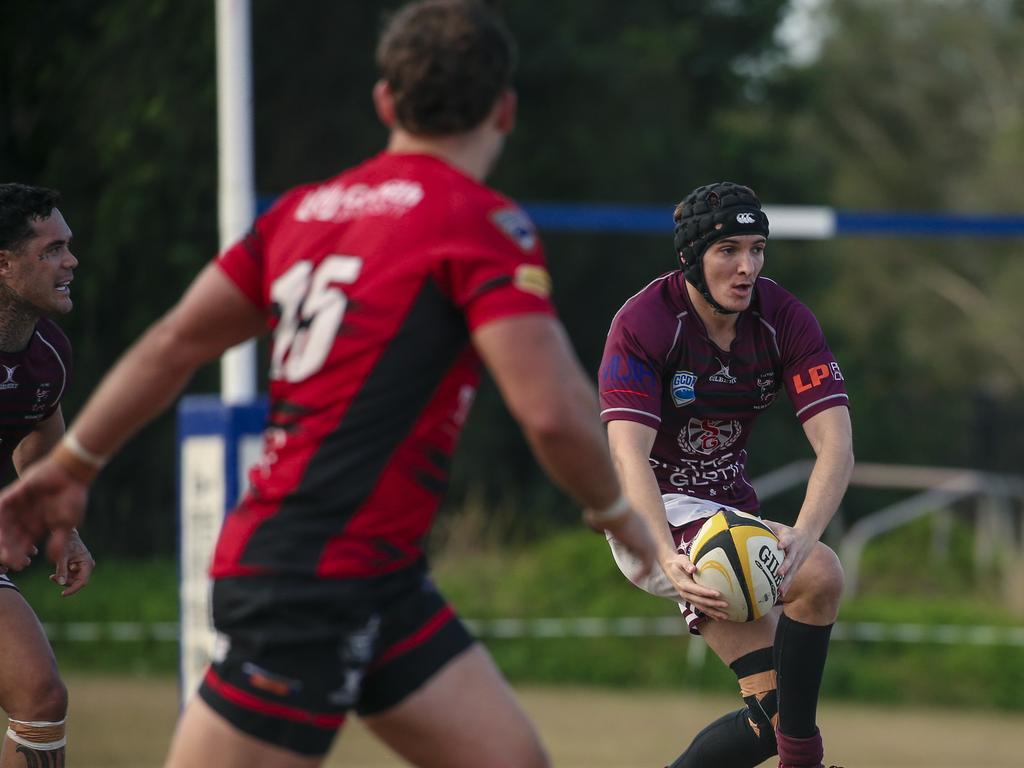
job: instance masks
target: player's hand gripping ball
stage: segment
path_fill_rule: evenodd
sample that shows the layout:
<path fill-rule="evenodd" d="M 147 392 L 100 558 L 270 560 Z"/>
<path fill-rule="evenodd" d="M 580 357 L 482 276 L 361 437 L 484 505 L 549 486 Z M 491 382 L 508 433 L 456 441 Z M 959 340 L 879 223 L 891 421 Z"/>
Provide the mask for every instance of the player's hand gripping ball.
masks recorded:
<path fill-rule="evenodd" d="M 727 612 L 731 621 L 743 622 L 757 620 L 769 612 L 778 600 L 781 580 L 777 574 L 785 556 L 773 531 L 757 517 L 743 512 L 721 509 L 704 523 L 694 539 L 690 551 L 690 559 L 696 568 L 693 578 L 699 584 L 719 591 L 729 606 Z"/>

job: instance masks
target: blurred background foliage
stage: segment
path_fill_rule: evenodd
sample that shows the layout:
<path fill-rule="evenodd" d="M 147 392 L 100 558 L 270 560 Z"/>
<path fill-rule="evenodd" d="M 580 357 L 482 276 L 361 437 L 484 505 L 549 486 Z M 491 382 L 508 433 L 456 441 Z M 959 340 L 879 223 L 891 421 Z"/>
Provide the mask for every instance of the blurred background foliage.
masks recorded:
<path fill-rule="evenodd" d="M 584 4 L 517 0 L 503 5 L 521 47 L 519 123 L 491 182 L 515 199 L 652 204 L 665 208 L 665 236 L 545 235 L 559 306 L 585 366 L 595 373 L 609 320 L 621 303 L 657 274 L 672 268 L 670 216 L 675 202 L 696 185 L 726 178 L 750 184 L 769 204 L 817 204 L 852 210 L 988 213 L 1024 211 L 1019 152 L 1024 140 L 1024 3 L 1014 0 L 820 0 L 794 43 L 787 0 L 592 0 Z M 69 417 L 125 347 L 176 298 L 189 279 L 217 250 L 215 84 L 212 3 L 114 0 L 28 3 L 0 0 L 0 177 L 62 189 L 81 264 L 74 283 L 75 311 L 62 321 L 76 348 L 76 380 L 65 402 Z M 848 238 L 821 242 L 772 241 L 765 270 L 815 310 L 845 371 L 851 393 L 858 459 L 1018 471 L 1024 443 L 1024 317 L 1018 297 L 1024 274 L 1021 241 L 995 238 Z M 253 0 L 257 191 L 268 198 L 295 184 L 330 175 L 382 148 L 387 136 L 372 113 L 373 47 L 384 13 L 398 3 L 320 0 L 287 3 Z M 492 386 L 482 390 L 457 460 L 448 509 L 483 503 L 511 536 L 532 536 L 576 518 L 576 510 L 543 479 Z M 174 416 L 168 413 L 145 431 L 112 464 L 96 487 L 84 536 L 100 554 L 172 554 L 176 541 Z M 751 446 L 753 475 L 810 454 L 787 403 L 766 413 Z M 878 506 L 872 493 L 855 493 L 843 508 L 848 522 Z M 218 369 L 199 373 L 189 391 L 218 391 Z M 783 520 L 795 513 L 791 496 L 766 511 Z"/>

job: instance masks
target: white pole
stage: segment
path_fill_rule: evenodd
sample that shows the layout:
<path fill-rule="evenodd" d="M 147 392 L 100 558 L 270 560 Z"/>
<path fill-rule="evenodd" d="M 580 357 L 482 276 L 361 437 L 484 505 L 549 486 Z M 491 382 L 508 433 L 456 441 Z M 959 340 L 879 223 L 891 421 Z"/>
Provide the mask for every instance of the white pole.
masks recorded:
<path fill-rule="evenodd" d="M 219 236 L 222 249 L 237 241 L 250 227 L 255 217 L 255 200 L 252 109 L 250 0 L 216 0 L 216 50 L 218 94 Z M 253 340 L 227 350 L 221 361 L 221 396 L 226 404 L 252 403 L 256 397 L 256 346 Z"/>

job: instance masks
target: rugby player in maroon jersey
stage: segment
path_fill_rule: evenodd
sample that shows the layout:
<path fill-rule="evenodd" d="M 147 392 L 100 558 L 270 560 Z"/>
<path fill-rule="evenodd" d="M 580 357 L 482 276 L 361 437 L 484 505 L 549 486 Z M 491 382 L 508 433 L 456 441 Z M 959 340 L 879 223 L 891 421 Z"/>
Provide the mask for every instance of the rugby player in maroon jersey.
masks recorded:
<path fill-rule="evenodd" d="M 746 706 L 717 720 L 701 732 L 671 768 L 756 766 L 778 752 L 784 766 L 820 766 L 823 752 L 816 720 L 816 707 L 832 624 L 837 616 L 843 574 L 836 554 L 819 540 L 844 495 L 853 468 L 852 431 L 842 373 L 812 312 L 762 272 L 769 223 L 753 190 L 726 182 L 700 187 L 675 208 L 675 249 L 682 268 L 657 278 L 625 303 L 612 321 L 600 372 L 601 405 L 613 457 L 629 502 L 648 519 L 657 540 L 660 567 L 633 583 L 646 591 L 678 602 L 687 623 L 736 674 Z M 704 520 L 723 507 L 758 514 L 760 505 L 746 471 L 746 445 L 754 422 L 784 388 L 816 457 L 802 504 L 793 527 L 771 522 L 786 556 L 778 572 L 781 600 L 771 614 L 751 623 L 726 622 L 720 594 L 694 582 L 688 547 Z M 616 562 L 630 575 L 632 558 L 609 536 Z"/>
<path fill-rule="evenodd" d="M 377 54 L 381 78 L 372 91 L 376 110 L 391 133 L 386 151 L 333 178 L 286 192 L 245 237 L 204 270 L 173 309 L 147 332 L 109 373 L 55 452 L 0 499 L 0 560 L 15 563 L 46 526 L 57 543 L 82 517 L 89 483 L 110 453 L 177 396 L 194 370 L 245 339 L 273 333 L 265 453 L 250 475 L 250 490 L 226 519 L 212 562 L 214 622 L 222 647 L 182 717 L 167 762 L 168 766 L 318 766 L 350 710 L 406 760 L 418 766 L 531 768 L 549 765 L 543 746 L 483 647 L 475 641 L 427 576 L 422 545 L 448 480 L 448 464 L 485 364 L 548 475 L 586 508 L 590 526 L 611 531 L 638 559 L 641 576 L 654 564 L 654 544 L 646 525 L 623 498 L 597 414 L 597 398 L 554 311 L 542 247 L 529 219 L 513 202 L 483 185 L 515 120 L 514 45 L 500 20 L 481 2 L 426 0 L 398 11 L 384 31 Z"/>
<path fill-rule="evenodd" d="M 71 311 L 70 285 L 78 262 L 70 249 L 72 233 L 58 207 L 59 195 L 53 190 L 13 183 L 0 184 L 0 464 L 8 475 L 12 467 L 19 475 L 57 444 L 65 432 L 60 402 L 67 388 L 72 366 L 70 342 L 50 316 L 65 314 Z M 8 575 L 0 572 L 0 705 L 10 718 L 0 755 L 0 768 L 31 765 L 61 766 L 65 764 L 65 726 L 68 698 L 50 644 L 36 616 Z M 88 583 L 95 563 L 74 528 L 57 553 L 55 580 L 66 597 L 79 591 Z"/>

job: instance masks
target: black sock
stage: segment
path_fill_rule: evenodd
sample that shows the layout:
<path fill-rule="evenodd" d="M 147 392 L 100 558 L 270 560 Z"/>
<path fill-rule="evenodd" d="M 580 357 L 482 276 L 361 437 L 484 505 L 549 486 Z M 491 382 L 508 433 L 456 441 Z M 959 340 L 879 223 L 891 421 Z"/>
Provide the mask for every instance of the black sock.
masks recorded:
<path fill-rule="evenodd" d="M 774 646 L 774 663 L 777 674 L 778 694 L 778 728 L 782 733 L 795 738 L 810 738 L 817 732 L 816 717 L 817 703 L 826 660 L 832 625 L 823 626 L 804 624 L 783 614 L 778 625 Z"/>
<path fill-rule="evenodd" d="M 737 674 L 747 707 L 724 715 L 703 729 L 694 739 L 684 753 L 671 764 L 670 768 L 703 768 L 711 765 L 717 768 L 753 768 L 776 753 L 776 742 L 772 718 L 775 714 L 775 699 L 772 648 L 763 648 L 748 654 L 733 662 L 730 667 Z"/>

